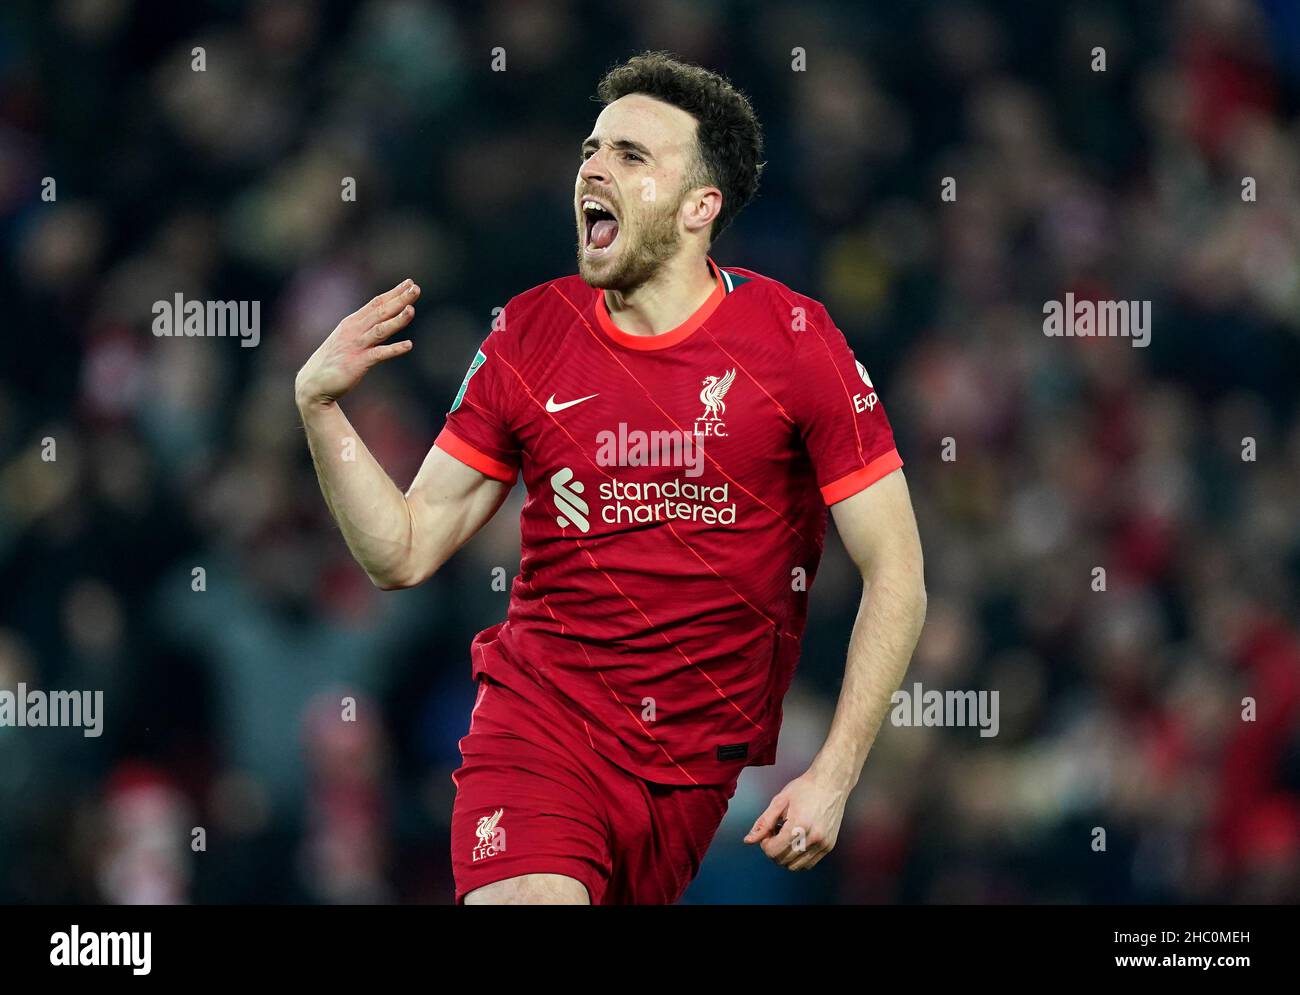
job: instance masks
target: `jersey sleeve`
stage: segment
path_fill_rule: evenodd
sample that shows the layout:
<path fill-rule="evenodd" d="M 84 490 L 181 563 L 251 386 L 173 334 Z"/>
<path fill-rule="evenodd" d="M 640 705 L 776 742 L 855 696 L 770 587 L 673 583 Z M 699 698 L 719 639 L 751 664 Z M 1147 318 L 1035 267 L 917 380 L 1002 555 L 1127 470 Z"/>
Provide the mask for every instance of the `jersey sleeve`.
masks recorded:
<path fill-rule="evenodd" d="M 856 360 L 842 332 L 833 323 L 824 309 L 818 310 L 798 333 L 791 371 L 794 379 L 792 413 L 810 458 L 824 502 L 830 506 L 857 493 L 903 465 L 886 413 L 865 367 Z"/>
<path fill-rule="evenodd" d="M 488 476 L 512 485 L 517 480 L 520 462 L 520 447 L 511 427 L 515 379 L 507 360 L 502 354 L 502 332 L 492 331 L 482 344 L 472 361 L 446 417 L 446 421 L 434 444 L 460 461 Z"/>

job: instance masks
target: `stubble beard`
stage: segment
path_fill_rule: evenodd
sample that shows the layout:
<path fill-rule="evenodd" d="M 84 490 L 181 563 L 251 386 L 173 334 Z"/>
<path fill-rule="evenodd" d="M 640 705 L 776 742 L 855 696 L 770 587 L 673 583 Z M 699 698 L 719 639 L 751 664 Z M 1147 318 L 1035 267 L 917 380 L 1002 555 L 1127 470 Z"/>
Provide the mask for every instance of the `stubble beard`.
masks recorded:
<path fill-rule="evenodd" d="M 630 248 L 625 247 L 617 266 L 596 273 L 585 258 L 582 245 L 578 247 L 579 274 L 592 288 L 630 293 L 647 282 L 678 252 L 682 240 L 676 226 L 676 206 L 656 211 L 648 216 L 644 232 L 638 243 Z M 586 231 L 579 233 L 580 244 Z"/>

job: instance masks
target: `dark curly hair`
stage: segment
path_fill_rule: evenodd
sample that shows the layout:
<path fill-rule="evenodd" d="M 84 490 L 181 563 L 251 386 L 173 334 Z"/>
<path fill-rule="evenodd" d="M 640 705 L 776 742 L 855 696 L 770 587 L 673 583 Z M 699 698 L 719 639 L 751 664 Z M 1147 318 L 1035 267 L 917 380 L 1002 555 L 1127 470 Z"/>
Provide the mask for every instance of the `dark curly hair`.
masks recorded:
<path fill-rule="evenodd" d="M 661 100 L 691 114 L 697 121 L 698 163 L 692 186 L 714 185 L 723 193 L 722 209 L 710 228 L 711 241 L 717 237 L 756 194 L 762 169 L 763 136 L 761 127 L 749 99 L 725 78 L 709 70 L 679 61 L 666 52 L 645 52 L 610 70 L 598 84 L 596 98 L 606 105 L 630 94 L 641 94 Z"/>

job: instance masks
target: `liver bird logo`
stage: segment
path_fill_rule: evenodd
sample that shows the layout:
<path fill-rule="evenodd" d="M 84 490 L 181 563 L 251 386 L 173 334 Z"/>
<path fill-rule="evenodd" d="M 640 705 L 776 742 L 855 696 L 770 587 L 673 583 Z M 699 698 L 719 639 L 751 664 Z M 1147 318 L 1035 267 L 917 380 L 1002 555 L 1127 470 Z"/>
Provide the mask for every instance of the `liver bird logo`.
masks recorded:
<path fill-rule="evenodd" d="M 709 375 L 702 382 L 703 388 L 699 396 L 700 400 L 705 406 L 705 410 L 700 420 L 720 420 L 726 408 L 724 398 L 735 378 L 735 369 L 730 369 L 721 377 Z"/>
<path fill-rule="evenodd" d="M 503 809 L 499 809 L 491 815 L 482 817 L 478 820 L 476 831 L 481 846 L 488 846 L 492 843 L 497 825 L 503 815 Z"/>

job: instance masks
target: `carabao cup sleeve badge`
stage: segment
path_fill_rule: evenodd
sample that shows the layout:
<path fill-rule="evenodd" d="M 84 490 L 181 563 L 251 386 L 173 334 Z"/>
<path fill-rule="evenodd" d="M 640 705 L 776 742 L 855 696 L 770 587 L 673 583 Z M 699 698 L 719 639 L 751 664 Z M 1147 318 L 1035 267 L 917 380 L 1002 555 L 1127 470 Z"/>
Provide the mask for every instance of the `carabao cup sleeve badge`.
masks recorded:
<path fill-rule="evenodd" d="M 471 379 L 487 358 L 480 348 L 476 354 L 466 373 L 453 404 L 449 410 L 449 414 L 456 411 L 461 404 Z"/>

